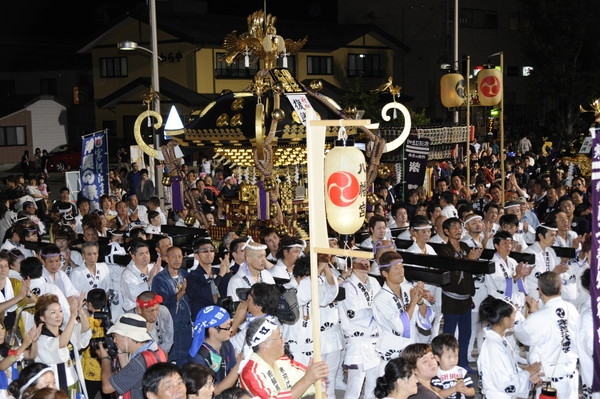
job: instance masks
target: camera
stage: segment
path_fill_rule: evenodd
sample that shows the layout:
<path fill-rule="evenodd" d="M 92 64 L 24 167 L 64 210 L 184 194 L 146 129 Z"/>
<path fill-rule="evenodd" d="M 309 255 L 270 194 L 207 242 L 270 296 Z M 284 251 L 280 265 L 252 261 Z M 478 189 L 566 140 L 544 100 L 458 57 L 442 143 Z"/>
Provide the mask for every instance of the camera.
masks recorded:
<path fill-rule="evenodd" d="M 233 317 L 240 303 L 238 300 L 238 302 L 234 302 L 231 296 L 229 296 L 225 297 L 219 298 L 218 305 L 227 311 L 233 319 Z"/>
<path fill-rule="evenodd" d="M 106 308 L 101 311 L 97 311 L 92 314 L 93 318 L 101 321 L 101 325 L 104 331 L 105 337 L 90 338 L 90 348 L 95 351 L 99 348 L 99 345 L 101 342 L 110 357 L 115 357 L 118 353 L 118 349 L 116 345 L 112 336 L 106 334 L 107 330 L 112 326 L 110 311 Z"/>

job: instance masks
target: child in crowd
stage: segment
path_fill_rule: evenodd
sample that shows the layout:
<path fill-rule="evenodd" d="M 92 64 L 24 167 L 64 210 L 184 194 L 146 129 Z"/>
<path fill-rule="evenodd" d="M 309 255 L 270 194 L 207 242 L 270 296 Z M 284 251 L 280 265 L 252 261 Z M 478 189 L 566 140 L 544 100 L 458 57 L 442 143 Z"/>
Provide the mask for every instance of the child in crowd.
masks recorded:
<path fill-rule="evenodd" d="M 442 333 L 433 338 L 431 343 L 433 354 L 439 365 L 438 371 L 438 375 L 431 380 L 431 384 L 436 391 L 441 397 L 451 399 L 466 399 L 466 397 L 471 397 L 475 395 L 472 378 L 468 376 L 466 370 L 462 367 L 458 366 L 458 355 L 459 343 L 455 336 L 447 333 Z"/>

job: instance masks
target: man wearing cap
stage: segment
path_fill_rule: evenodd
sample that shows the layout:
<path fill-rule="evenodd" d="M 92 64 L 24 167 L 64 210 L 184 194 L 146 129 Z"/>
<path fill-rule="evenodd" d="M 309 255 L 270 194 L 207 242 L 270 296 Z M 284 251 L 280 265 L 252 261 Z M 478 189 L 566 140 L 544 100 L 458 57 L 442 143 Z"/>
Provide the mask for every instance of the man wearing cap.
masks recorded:
<path fill-rule="evenodd" d="M 253 241 L 249 236 L 246 243 L 241 246 L 244 251 L 246 261 L 240 267 L 237 273 L 233 275 L 228 285 L 227 291 L 227 295 L 231 297 L 234 302 L 241 301 L 236 292 L 237 288 L 250 288 L 254 283 L 261 282 L 271 284 L 275 284 L 274 278 L 266 269 L 267 263 L 266 252 L 267 246 Z"/>
<path fill-rule="evenodd" d="M 154 358 L 154 363 L 166 361 L 166 356 L 149 334 L 147 330 L 147 322 L 141 315 L 127 313 L 120 316 L 116 323 L 108 329 L 107 335 L 113 335 L 114 342 L 120 354 L 118 359 L 121 367 L 118 372 L 113 373 L 112 366 L 113 360 L 102 343 L 98 347 L 96 351 L 101 364 L 102 393 L 109 394 L 116 392 L 120 395 L 130 396 L 131 399 L 144 399 L 142 388 L 142 380 L 144 373 L 149 366 L 142 352 L 150 351 L 149 358 Z"/>
<path fill-rule="evenodd" d="M 259 318 L 252 321 L 247 329 L 246 344 L 251 350 L 244 353 L 244 359 L 240 367 L 240 387 L 247 389 L 253 395 L 263 398 L 287 398 L 298 399 L 305 395 L 314 395 L 314 384 L 317 380 L 326 378 L 328 374 L 327 364 L 323 361 L 315 362 L 307 367 L 295 361 L 284 355 L 284 340 L 279 326 L 266 318 Z M 273 370 L 279 370 L 278 377 L 273 376 Z"/>
<path fill-rule="evenodd" d="M 173 339 L 174 331 L 172 318 L 168 309 L 162 303 L 164 298 L 152 291 L 144 291 L 136 297 L 136 306 L 134 313 L 142 316 L 147 321 L 147 330 L 152 338 L 165 353 L 169 353 L 173 345 Z"/>
<path fill-rule="evenodd" d="M 214 394 L 217 395 L 224 390 L 235 385 L 238 378 L 239 361 L 242 355 L 238 355 L 229 339 L 231 335 L 232 321 L 228 312 L 224 309 L 218 306 L 208 306 L 199 311 L 195 320 L 193 331 L 193 339 L 189 351 L 190 361 L 204 365 L 210 368 L 215 374 L 215 387 Z"/>

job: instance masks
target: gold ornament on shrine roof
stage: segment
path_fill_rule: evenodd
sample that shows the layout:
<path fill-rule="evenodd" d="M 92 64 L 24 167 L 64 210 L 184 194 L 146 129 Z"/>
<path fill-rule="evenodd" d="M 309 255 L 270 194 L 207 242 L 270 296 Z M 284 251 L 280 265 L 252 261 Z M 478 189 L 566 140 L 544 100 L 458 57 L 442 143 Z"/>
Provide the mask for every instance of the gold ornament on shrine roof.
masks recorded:
<path fill-rule="evenodd" d="M 226 51 L 224 59 L 229 66 L 236 60 L 244 60 L 246 67 L 249 67 L 251 61 L 255 61 L 257 58 L 264 63 L 264 69 L 271 69 L 275 67 L 279 57 L 283 57 L 285 66 L 287 56 L 297 54 L 307 42 L 307 38 L 297 41 L 289 39 L 285 39 L 278 35 L 275 27 L 276 21 L 276 17 L 269 14 L 265 15 L 263 10 L 255 11 L 247 17 L 247 21 L 248 31 L 237 36 L 237 30 L 233 31 L 226 36 L 224 40 L 224 47 Z"/>

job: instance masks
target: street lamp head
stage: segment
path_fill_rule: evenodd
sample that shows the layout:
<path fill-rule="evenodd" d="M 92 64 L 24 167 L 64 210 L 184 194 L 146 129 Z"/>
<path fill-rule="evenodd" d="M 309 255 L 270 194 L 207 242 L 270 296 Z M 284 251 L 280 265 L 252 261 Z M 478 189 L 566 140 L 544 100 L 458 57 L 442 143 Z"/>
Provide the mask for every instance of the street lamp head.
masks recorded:
<path fill-rule="evenodd" d="M 136 42 L 130 41 L 122 41 L 124 42 L 119 42 L 117 45 L 118 49 L 121 50 L 130 51 L 135 50 L 138 48 L 138 44 Z"/>

